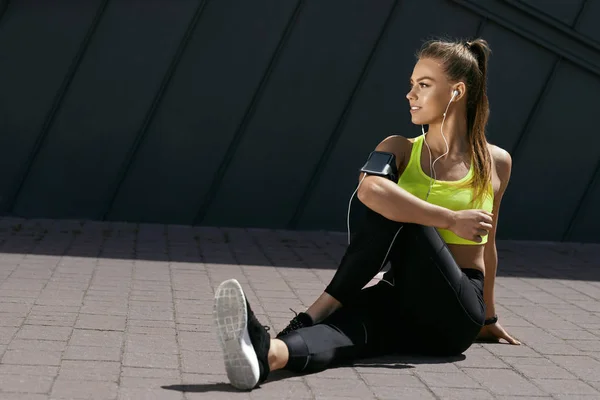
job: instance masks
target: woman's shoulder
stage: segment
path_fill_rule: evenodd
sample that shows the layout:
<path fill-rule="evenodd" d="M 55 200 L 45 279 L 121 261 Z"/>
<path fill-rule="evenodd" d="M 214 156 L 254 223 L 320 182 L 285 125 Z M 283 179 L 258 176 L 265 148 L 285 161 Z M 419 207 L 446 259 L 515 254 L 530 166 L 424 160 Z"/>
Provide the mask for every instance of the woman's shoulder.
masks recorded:
<path fill-rule="evenodd" d="M 414 139 L 410 139 L 400 135 L 390 135 L 380 142 L 376 149 L 376 150 L 380 151 L 397 152 L 402 153 L 411 148 L 413 143 Z"/>
<path fill-rule="evenodd" d="M 406 164 L 406 162 L 410 157 L 412 146 L 414 139 L 409 139 L 403 136 L 399 135 L 391 135 L 382 140 L 378 145 L 375 150 L 378 151 L 389 152 L 394 154 L 396 158 L 396 161 L 399 172 L 402 172 Z"/>
<path fill-rule="evenodd" d="M 502 186 L 506 186 L 507 183 L 510 178 L 512 166 L 512 158 L 509 152 L 499 146 L 488 143 L 488 149 L 490 153 L 492 159 L 492 163 L 496 173 L 502 184 Z"/>

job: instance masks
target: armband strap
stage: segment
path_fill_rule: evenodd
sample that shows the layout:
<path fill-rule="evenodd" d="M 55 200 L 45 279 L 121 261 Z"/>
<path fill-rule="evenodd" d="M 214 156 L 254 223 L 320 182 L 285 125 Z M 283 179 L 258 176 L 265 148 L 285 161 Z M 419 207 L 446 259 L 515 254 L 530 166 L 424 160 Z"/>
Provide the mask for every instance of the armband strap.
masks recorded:
<path fill-rule="evenodd" d="M 370 154 L 366 162 L 359 171 L 370 175 L 374 175 L 384 177 L 393 181 L 398 181 L 398 172 L 395 155 L 392 153 L 387 152 L 373 151 Z"/>
<path fill-rule="evenodd" d="M 498 317 L 499 316 L 495 315 L 494 316 L 490 318 L 485 320 L 484 325 L 485 326 L 489 325 L 494 324 L 498 321 Z"/>

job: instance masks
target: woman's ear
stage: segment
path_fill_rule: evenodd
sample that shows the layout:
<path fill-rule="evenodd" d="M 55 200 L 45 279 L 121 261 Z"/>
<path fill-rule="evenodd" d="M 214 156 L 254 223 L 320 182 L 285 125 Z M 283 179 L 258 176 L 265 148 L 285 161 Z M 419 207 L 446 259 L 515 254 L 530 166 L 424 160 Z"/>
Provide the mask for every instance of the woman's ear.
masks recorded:
<path fill-rule="evenodd" d="M 466 85 L 462 82 L 458 82 L 453 88 L 453 94 L 456 93 L 455 97 L 454 95 L 454 100 L 455 102 L 460 100 L 465 95 L 466 91 Z"/>

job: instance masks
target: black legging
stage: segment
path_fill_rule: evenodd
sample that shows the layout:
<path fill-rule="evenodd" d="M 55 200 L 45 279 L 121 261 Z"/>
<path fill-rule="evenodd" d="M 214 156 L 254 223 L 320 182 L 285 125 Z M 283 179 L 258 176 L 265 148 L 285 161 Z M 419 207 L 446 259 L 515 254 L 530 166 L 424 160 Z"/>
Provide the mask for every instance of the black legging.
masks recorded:
<path fill-rule="evenodd" d="M 286 343 L 289 350 L 289 359 L 286 369 L 294 371 L 320 371 L 335 363 L 344 362 L 359 358 L 399 352 L 443 356 L 457 355 L 465 351 L 474 341 L 484 321 L 485 307 L 483 296 L 483 274 L 477 269 L 460 269 L 436 228 L 392 221 L 367 208 L 360 227 L 353 236 L 335 275 L 325 291 L 341 302 L 343 306 L 319 324 L 294 331 L 280 338 Z M 377 285 L 364 289 L 362 288 L 378 273 L 393 237 L 398 234 L 388 256 L 391 268 Z"/>

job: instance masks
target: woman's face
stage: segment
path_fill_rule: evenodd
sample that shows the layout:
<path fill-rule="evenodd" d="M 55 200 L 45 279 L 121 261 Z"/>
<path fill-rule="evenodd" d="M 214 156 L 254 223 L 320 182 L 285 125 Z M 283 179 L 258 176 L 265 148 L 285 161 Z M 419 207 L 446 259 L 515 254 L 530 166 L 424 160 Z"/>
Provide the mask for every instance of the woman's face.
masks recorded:
<path fill-rule="evenodd" d="M 428 58 L 418 60 L 413 70 L 413 73 L 410 79 L 410 90 L 406 96 L 409 101 L 411 117 L 413 123 L 419 125 L 431 124 L 442 121 L 444 113 L 452 97 L 452 86 L 442 69 L 441 64 L 436 60 Z"/>

